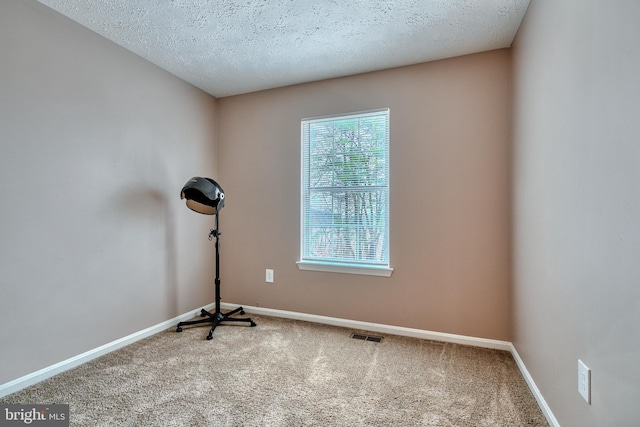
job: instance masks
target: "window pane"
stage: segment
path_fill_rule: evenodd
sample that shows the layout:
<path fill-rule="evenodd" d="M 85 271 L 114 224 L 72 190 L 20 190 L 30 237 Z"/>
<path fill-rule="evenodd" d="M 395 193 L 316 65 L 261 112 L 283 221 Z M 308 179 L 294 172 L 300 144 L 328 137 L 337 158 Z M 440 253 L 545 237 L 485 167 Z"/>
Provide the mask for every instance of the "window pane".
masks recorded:
<path fill-rule="evenodd" d="M 329 119 L 303 120 L 302 125 L 302 237 L 301 259 L 311 260 L 388 265 L 388 110 L 359 114 Z"/>

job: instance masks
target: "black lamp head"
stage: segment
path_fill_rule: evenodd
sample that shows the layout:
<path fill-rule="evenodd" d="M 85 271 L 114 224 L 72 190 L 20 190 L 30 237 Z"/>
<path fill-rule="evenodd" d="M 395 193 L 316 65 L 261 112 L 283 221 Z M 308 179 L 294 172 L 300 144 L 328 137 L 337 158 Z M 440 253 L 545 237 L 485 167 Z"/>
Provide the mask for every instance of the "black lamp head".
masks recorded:
<path fill-rule="evenodd" d="M 217 182 L 210 178 L 194 177 L 188 181 L 182 189 L 181 194 L 181 199 L 187 199 L 186 203 L 187 207 L 196 212 L 208 215 L 215 215 L 224 205 L 224 200 L 225 196 L 223 190 Z"/>

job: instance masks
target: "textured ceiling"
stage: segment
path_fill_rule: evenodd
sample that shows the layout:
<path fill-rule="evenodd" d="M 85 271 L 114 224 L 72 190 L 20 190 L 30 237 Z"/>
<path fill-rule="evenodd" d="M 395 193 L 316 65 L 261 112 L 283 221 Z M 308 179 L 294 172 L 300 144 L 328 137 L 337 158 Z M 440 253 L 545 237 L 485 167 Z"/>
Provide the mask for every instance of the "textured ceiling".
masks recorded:
<path fill-rule="evenodd" d="M 294 84 L 418 63 L 510 46 L 528 6 L 528 0 L 99 0 L 38 0 L 46 5 L 194 85 L 217 97 L 221 97 Z"/>

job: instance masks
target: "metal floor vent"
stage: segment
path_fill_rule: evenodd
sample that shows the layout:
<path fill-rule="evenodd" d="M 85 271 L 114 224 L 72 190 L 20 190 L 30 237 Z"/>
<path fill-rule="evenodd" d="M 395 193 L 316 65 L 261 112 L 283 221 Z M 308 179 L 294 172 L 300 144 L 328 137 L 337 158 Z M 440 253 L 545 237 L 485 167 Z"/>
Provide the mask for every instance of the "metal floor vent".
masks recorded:
<path fill-rule="evenodd" d="M 379 343 L 382 342 L 383 338 L 382 336 L 377 336 L 367 335 L 356 333 L 352 333 L 350 338 L 361 340 L 375 342 Z"/>

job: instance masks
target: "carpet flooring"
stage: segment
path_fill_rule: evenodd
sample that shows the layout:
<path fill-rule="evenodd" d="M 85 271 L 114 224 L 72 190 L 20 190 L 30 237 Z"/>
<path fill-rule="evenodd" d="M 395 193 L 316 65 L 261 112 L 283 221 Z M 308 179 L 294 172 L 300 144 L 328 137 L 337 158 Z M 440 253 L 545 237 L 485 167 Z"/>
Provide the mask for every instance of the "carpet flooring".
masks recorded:
<path fill-rule="evenodd" d="M 294 320 L 252 315 L 257 327 L 234 324 L 218 326 L 211 341 L 206 340 L 207 326 L 185 328 L 180 334 L 171 328 L 0 399 L 0 403 L 44 404 L 61 403 L 70 404 L 70 426 L 352 426 L 471 426 L 549 426 L 509 352 L 389 335 L 379 343 L 350 337 L 353 332 L 367 332 Z"/>

